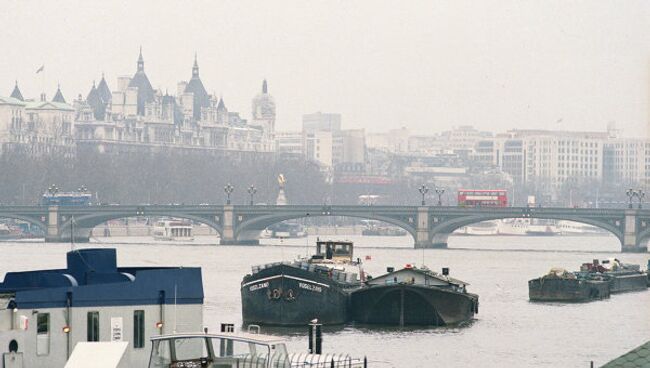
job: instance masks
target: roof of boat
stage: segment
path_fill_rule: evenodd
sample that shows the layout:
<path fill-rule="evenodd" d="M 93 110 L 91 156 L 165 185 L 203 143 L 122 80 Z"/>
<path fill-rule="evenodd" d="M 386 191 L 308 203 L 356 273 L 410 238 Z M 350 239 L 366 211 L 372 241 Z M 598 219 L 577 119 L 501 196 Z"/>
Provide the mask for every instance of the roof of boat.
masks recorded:
<path fill-rule="evenodd" d="M 419 273 L 444 281 L 454 284 L 459 285 L 471 285 L 464 281 L 447 276 L 442 275 L 435 272 L 427 268 L 418 268 L 414 266 L 412 267 L 407 267 L 372 278 L 375 280 L 387 277 L 390 275 L 403 272 L 410 272 L 408 271 Z"/>
<path fill-rule="evenodd" d="M 194 338 L 198 337 L 219 338 L 223 338 L 248 341 L 263 344 L 270 344 L 285 343 L 285 340 L 277 336 L 253 333 L 240 332 L 226 333 L 208 333 L 199 332 L 195 333 L 181 333 L 152 336 L 150 340 L 161 340 L 179 338 Z"/>

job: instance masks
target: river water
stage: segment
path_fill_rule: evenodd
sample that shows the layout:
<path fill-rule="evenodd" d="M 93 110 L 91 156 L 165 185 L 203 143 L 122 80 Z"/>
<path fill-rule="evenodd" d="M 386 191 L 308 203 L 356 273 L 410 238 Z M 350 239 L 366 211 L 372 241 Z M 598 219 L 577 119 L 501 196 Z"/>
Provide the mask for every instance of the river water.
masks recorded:
<path fill-rule="evenodd" d="M 372 260 L 366 261 L 365 268 L 370 274 L 379 275 L 389 266 L 402 267 L 405 263 L 424 264 L 435 270 L 448 266 L 452 276 L 471 283 L 467 290 L 480 295 L 480 312 L 472 323 L 462 328 L 386 328 L 380 329 L 350 326 L 326 329 L 323 344 L 325 352 L 346 352 L 358 357 L 367 356 L 372 367 L 588 367 L 592 361 L 599 366 L 650 339 L 650 291 L 621 294 L 602 301 L 580 304 L 541 304 L 528 302 L 527 281 L 545 273 L 552 267 L 579 268 L 580 264 L 598 258 L 617 257 L 627 263 L 641 264 L 644 269 L 650 254 L 620 254 L 618 239 L 609 236 L 573 237 L 450 237 L 449 249 L 413 250 L 411 237 L 384 237 L 340 236 L 355 242 L 357 257 L 371 256 Z M 291 259 L 312 251 L 316 239 L 265 240 L 267 246 L 213 246 L 217 238 L 197 238 L 194 244 L 167 244 L 144 238 L 101 238 L 79 247 L 116 247 L 118 251 L 118 264 L 122 266 L 172 265 L 202 266 L 205 292 L 205 325 L 215 331 L 220 323 L 241 323 L 240 281 L 251 265 Z M 65 253 L 70 249 L 68 244 L 0 243 L 0 272 L 65 267 Z M 305 351 L 307 347 L 306 328 L 295 330 L 274 329 L 262 331 L 286 336 L 291 351 Z"/>

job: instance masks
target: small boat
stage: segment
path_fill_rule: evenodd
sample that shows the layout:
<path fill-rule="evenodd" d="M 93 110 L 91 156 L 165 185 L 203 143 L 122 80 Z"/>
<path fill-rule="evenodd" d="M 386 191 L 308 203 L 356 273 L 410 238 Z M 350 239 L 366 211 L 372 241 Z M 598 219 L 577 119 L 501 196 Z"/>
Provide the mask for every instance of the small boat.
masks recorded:
<path fill-rule="evenodd" d="M 353 243 L 348 241 L 317 241 L 316 254 L 309 258 L 303 258 L 290 262 L 280 262 L 252 267 L 252 273 L 245 276 L 241 283 L 242 315 L 245 324 L 256 324 L 290 326 L 305 325 L 316 318 L 323 324 L 344 324 L 348 319 L 348 310 L 349 292 L 362 286 L 357 271 L 363 276 L 363 271 L 360 267 L 360 263 L 353 261 Z"/>
<path fill-rule="evenodd" d="M 269 368 L 321 368 L 335 367 L 358 368 L 367 367 L 367 360 L 353 358 L 346 354 L 332 354 L 288 353 L 285 340 L 275 336 L 259 334 L 259 330 L 249 328 L 249 332 L 241 333 L 230 332 L 212 333 L 205 332 L 163 335 L 151 337 L 152 347 L 148 368 L 208 367 L 213 368 L 238 368 L 242 367 Z"/>
<path fill-rule="evenodd" d="M 163 220 L 156 223 L 153 229 L 153 236 L 155 240 L 174 241 L 179 241 L 183 240 L 190 241 L 194 240 L 193 233 L 193 227 L 190 222 L 177 220 Z"/>
<path fill-rule="evenodd" d="M 444 268 L 441 275 L 425 267 L 420 268 L 407 264 L 403 269 L 396 271 L 389 267 L 384 275 L 368 280 L 363 288 L 353 291 L 351 295 L 351 308 L 352 320 L 357 323 L 368 324 L 395 325 L 431 325 L 435 326 L 452 325 L 471 320 L 478 311 L 478 295 L 467 292 L 466 287 L 468 283 L 449 277 L 448 269 Z"/>

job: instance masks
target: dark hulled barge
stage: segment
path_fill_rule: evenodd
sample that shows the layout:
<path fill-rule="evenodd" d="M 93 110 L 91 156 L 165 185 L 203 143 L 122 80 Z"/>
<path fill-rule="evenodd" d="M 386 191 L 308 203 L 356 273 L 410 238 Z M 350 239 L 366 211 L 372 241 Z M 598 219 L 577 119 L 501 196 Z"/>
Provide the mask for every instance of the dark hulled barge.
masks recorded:
<path fill-rule="evenodd" d="M 425 268 L 418 268 L 408 264 L 406 267 L 398 271 L 388 268 L 388 273 L 367 281 L 363 288 L 353 291 L 351 295 L 351 308 L 352 320 L 358 323 L 367 324 L 396 325 L 430 325 L 437 326 L 458 324 L 472 319 L 475 313 L 478 313 L 478 295 L 466 292 L 467 283 L 448 276 L 448 269 L 443 269 L 442 275 Z"/>
<path fill-rule="evenodd" d="M 622 264 L 618 259 L 613 258 L 602 262 L 595 260 L 591 263 L 584 263 L 581 267 L 580 271 L 570 272 L 560 268 L 554 268 L 546 275 L 529 281 L 529 300 L 536 301 L 582 302 L 606 298 L 615 293 L 648 289 L 648 274 L 640 271 L 639 265 Z"/>
<path fill-rule="evenodd" d="M 245 276 L 241 284 L 242 310 L 244 324 L 257 324 L 287 326 L 303 326 L 315 319 L 324 324 L 342 324 L 348 321 L 348 305 L 350 292 L 360 287 L 361 283 L 356 273 L 346 269 L 355 269 L 360 265 L 352 260 L 354 246 L 351 242 L 317 241 L 317 253 L 310 258 L 300 259 L 289 263 L 281 262 L 253 267 L 251 274 Z"/>

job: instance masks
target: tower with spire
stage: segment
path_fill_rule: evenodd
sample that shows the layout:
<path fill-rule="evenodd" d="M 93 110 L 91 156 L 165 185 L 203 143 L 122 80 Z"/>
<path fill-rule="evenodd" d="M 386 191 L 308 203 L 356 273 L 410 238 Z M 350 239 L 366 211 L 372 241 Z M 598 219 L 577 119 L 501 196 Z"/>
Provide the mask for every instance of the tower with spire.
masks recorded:
<path fill-rule="evenodd" d="M 202 119 L 202 109 L 210 106 L 210 98 L 200 78 L 199 73 L 199 69 L 197 57 L 196 52 L 192 69 L 192 76 L 190 80 L 187 84 L 185 88 L 184 93 L 193 93 L 193 116 L 194 120 L 198 121 Z"/>
<path fill-rule="evenodd" d="M 57 87 L 57 90 L 52 100 L 52 102 L 65 103 L 66 103 L 65 99 L 62 94 L 60 87 L 60 83 Z"/>
<path fill-rule="evenodd" d="M 16 80 L 14 88 L 10 96 L 11 97 L 17 99 L 21 101 L 25 101 L 24 100 L 23 96 L 18 86 L 18 84 L 17 80 Z"/>
<path fill-rule="evenodd" d="M 137 114 L 141 116 L 145 116 L 145 104 L 154 100 L 154 91 L 148 78 L 144 70 L 144 62 L 142 54 L 142 47 L 140 47 L 140 51 L 137 63 L 137 70 L 135 74 L 129 83 L 129 87 L 137 88 Z"/>
<path fill-rule="evenodd" d="M 274 130 L 276 115 L 276 106 L 273 98 L 268 91 L 268 84 L 266 79 L 264 79 L 262 85 L 261 93 L 260 93 L 253 98 L 252 105 L 252 116 L 253 124 L 262 127 L 266 136 L 270 138 L 274 137 Z"/>

